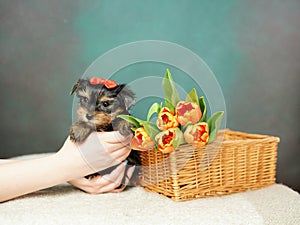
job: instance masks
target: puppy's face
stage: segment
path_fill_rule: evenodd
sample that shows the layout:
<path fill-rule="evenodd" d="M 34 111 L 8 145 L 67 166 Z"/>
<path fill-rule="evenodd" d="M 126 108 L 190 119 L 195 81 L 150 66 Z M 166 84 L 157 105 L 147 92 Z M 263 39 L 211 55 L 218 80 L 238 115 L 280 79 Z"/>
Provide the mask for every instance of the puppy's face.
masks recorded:
<path fill-rule="evenodd" d="M 88 80 L 80 79 L 74 86 L 71 92 L 72 95 L 76 90 L 76 94 L 80 101 L 79 106 L 77 110 L 78 121 L 86 123 L 88 126 L 105 127 L 111 127 L 112 122 L 118 115 L 123 114 L 127 114 L 129 109 L 134 103 L 134 94 L 130 90 L 126 88 L 124 84 L 118 85 L 116 87 L 108 89 L 105 85 L 99 84 L 91 84 Z"/>

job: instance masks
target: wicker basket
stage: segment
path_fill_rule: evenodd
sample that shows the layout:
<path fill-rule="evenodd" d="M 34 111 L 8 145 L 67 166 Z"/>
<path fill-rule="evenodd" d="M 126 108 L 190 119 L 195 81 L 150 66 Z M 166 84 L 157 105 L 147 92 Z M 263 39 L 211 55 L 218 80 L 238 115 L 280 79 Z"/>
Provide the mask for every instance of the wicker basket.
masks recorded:
<path fill-rule="evenodd" d="M 161 194 L 176 201 L 182 201 L 211 196 L 219 196 L 244 191 L 250 189 L 256 189 L 273 184 L 275 180 L 277 149 L 279 138 L 271 136 L 245 133 L 228 130 L 223 130 L 218 133 L 218 137 L 216 141 L 208 145 L 197 148 L 187 145 L 179 146 L 172 154 L 164 154 L 155 150 L 141 152 L 142 167 L 141 184 L 146 190 Z"/>

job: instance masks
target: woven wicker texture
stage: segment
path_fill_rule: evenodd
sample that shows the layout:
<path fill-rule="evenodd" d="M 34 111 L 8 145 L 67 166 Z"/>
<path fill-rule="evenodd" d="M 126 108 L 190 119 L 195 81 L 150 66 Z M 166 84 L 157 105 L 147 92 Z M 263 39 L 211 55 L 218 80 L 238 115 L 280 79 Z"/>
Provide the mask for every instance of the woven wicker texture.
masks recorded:
<path fill-rule="evenodd" d="M 161 194 L 176 201 L 182 201 L 211 196 L 219 196 L 244 191 L 250 189 L 256 189 L 273 184 L 275 180 L 277 153 L 278 137 L 232 131 L 227 129 L 219 132 L 216 141 L 206 146 L 196 148 L 190 145 L 185 145 L 179 146 L 172 154 L 163 154 L 159 151 L 155 150 L 141 152 L 142 167 L 141 184 L 146 190 Z"/>

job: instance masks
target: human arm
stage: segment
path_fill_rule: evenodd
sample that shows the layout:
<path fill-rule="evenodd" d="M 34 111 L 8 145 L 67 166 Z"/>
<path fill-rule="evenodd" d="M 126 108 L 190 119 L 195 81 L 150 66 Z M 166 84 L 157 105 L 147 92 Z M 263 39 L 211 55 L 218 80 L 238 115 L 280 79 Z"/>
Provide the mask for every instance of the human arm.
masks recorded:
<path fill-rule="evenodd" d="M 109 174 L 103 176 L 99 175 L 94 177 L 90 179 L 87 179 L 83 177 L 68 181 L 68 183 L 88 193 L 93 194 L 98 194 L 108 192 L 119 192 L 123 191 L 129 182 L 129 180 L 133 174 L 135 167 L 131 167 L 126 171 L 125 172 L 126 165 L 125 163 L 121 163 L 118 167 Z M 6 164 L 15 162 L 19 162 L 21 160 L 16 160 L 7 159 L 3 160 L 0 160 L 0 167 L 1 165 L 2 164 Z M 122 184 L 122 180 L 125 174 L 126 178 L 127 177 L 124 183 L 122 188 L 117 188 Z"/>
<path fill-rule="evenodd" d="M 4 164 L 15 162 L 18 160 L 6 159 L 0 159 L 0 166 Z"/>
<path fill-rule="evenodd" d="M 127 147 L 128 139 L 121 137 L 114 132 L 108 132 L 104 133 L 92 133 L 85 142 L 79 145 L 71 142 L 68 137 L 61 149 L 57 153 L 42 158 L 18 161 L 6 163 L 2 160 L 0 167 L 0 202 L 2 202 L 29 193 L 46 188 L 68 181 L 80 178 L 104 169 L 111 166 L 118 164 L 126 159 L 130 152 L 130 148 Z M 86 151 L 94 152 L 94 155 L 99 155 L 99 157 L 88 160 L 85 156 Z M 99 141 L 101 142 L 99 146 Z"/>

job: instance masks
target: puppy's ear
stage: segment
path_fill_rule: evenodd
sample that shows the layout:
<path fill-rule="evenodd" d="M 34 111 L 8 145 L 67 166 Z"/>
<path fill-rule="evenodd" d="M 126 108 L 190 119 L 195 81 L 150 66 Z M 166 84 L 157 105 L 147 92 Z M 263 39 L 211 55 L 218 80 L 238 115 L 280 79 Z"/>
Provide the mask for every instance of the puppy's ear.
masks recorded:
<path fill-rule="evenodd" d="M 77 89 L 81 81 L 81 80 L 80 78 L 77 82 L 72 88 L 70 92 L 70 95 L 72 95 Z"/>
<path fill-rule="evenodd" d="M 118 87 L 118 96 L 119 94 L 122 98 L 124 102 L 126 110 L 128 110 L 132 107 L 135 102 L 135 94 L 128 88 L 127 88 L 126 84 L 120 84 Z"/>

